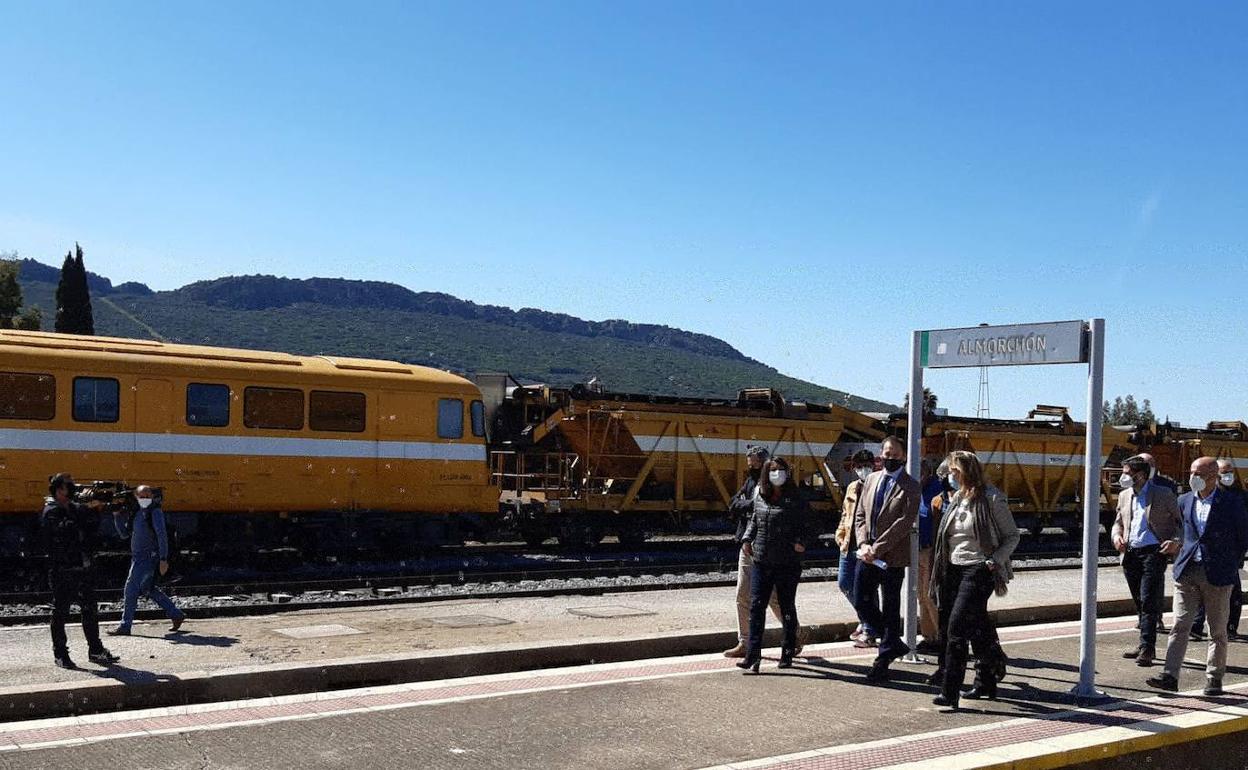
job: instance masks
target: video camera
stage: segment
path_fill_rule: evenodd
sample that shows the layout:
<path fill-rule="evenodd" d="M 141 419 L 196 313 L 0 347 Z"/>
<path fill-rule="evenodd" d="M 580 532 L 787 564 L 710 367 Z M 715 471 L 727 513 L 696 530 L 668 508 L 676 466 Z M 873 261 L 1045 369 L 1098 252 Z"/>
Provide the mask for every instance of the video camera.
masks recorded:
<path fill-rule="evenodd" d="M 89 484 L 80 485 L 74 496 L 76 502 L 80 504 L 101 503 L 105 511 L 109 513 L 131 513 L 139 508 L 135 494 L 136 487 L 127 486 L 123 481 L 104 481 L 96 480 Z"/>

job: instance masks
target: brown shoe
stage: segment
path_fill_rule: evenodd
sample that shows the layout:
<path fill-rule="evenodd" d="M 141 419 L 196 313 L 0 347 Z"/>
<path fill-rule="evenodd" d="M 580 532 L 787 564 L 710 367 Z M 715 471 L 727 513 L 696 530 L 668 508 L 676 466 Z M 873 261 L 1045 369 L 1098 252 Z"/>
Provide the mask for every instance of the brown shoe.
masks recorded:
<path fill-rule="evenodd" d="M 169 630 L 172 633 L 177 633 L 185 621 L 185 615 L 176 618 L 172 620 L 171 626 Z"/>
<path fill-rule="evenodd" d="M 852 645 L 856 648 L 862 649 L 877 648 L 880 640 L 865 634 Z"/>
<path fill-rule="evenodd" d="M 723 656 L 729 658 L 744 658 L 746 653 L 746 646 L 744 642 L 739 642 L 735 647 L 723 652 Z"/>
<path fill-rule="evenodd" d="M 793 651 L 793 656 L 800 656 L 805 646 L 809 641 L 811 636 L 811 629 L 806 627 L 800 627 L 797 636 L 796 645 Z"/>

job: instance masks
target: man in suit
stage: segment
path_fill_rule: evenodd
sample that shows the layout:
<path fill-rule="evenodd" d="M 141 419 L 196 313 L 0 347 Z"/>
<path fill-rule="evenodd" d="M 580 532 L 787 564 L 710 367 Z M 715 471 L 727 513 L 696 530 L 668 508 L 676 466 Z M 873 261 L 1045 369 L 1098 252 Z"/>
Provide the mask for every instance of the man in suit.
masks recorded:
<path fill-rule="evenodd" d="M 1205 696 L 1222 695 L 1222 679 L 1225 671 L 1228 640 L 1227 619 L 1232 582 L 1238 579 L 1239 566 L 1248 542 L 1248 514 L 1242 497 L 1219 489 L 1217 461 L 1211 457 L 1201 457 L 1192 463 L 1189 484 L 1192 491 L 1181 496 L 1178 502 L 1182 521 L 1181 540 L 1174 566 L 1176 618 L 1168 640 L 1164 674 L 1146 680 L 1149 686 L 1177 692 L 1179 674 L 1185 655 L 1196 610 L 1203 600 L 1210 626 L 1210 639 L 1207 656 Z M 1166 544 L 1163 552 L 1172 553 L 1175 545 L 1171 542 Z"/>
<path fill-rule="evenodd" d="M 1181 542 L 1178 538 L 1182 525 L 1176 496 L 1168 487 L 1155 484 L 1151 477 L 1149 463 L 1138 455 L 1124 461 L 1117 504 L 1117 514 L 1111 533 L 1112 543 L 1122 556 L 1122 566 L 1139 618 L 1139 637 L 1137 645 L 1122 654 L 1127 658 L 1134 658 L 1140 667 L 1152 666 L 1156 655 L 1157 622 L 1161 614 L 1165 585 L 1165 571 L 1168 561 L 1167 552 L 1177 552 Z"/>
<path fill-rule="evenodd" d="M 1239 628 L 1242 612 L 1243 598 L 1241 582 L 1237 579 L 1232 585 L 1228 623 L 1228 638 L 1233 641 L 1248 639 L 1239 633 Z M 1233 461 L 1229 458 L 1220 458 L 1218 462 L 1220 491 L 1227 491 L 1242 495 L 1245 491 L 1239 480 Z M 1191 634 L 1192 641 L 1203 641 L 1206 618 L 1203 605 L 1196 615 Z M 1243 561 L 1241 561 L 1241 571 L 1243 567 Z"/>
<path fill-rule="evenodd" d="M 921 492 L 919 483 L 904 470 L 906 447 L 900 439 L 889 436 L 882 442 L 883 469 L 868 476 L 855 508 L 854 518 L 855 534 L 859 545 L 854 588 L 854 605 L 863 623 L 880 631 L 881 635 L 877 656 L 867 676 L 869 684 L 887 681 L 890 662 L 911 651 L 902 639 L 901 591 L 906 569 L 910 562 L 910 538 L 917 522 Z M 881 592 L 881 607 L 877 607 L 873 599 L 877 590 Z"/>

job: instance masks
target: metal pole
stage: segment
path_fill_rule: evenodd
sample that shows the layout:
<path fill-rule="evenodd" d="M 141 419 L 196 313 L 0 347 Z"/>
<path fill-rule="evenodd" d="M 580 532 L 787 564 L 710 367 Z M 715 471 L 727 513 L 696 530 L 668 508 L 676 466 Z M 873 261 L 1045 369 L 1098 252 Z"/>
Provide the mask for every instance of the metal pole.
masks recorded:
<path fill-rule="evenodd" d="M 1076 697 L 1091 698 L 1102 695 L 1095 687 L 1096 630 L 1097 610 L 1097 574 L 1099 563 L 1099 526 L 1103 407 L 1104 319 L 1092 319 L 1089 323 L 1089 355 L 1088 414 L 1086 422 L 1086 450 L 1084 466 L 1084 534 L 1082 568 L 1081 652 L 1079 682 L 1073 692 Z"/>
<path fill-rule="evenodd" d="M 921 453 L 922 419 L 924 405 L 923 382 L 923 372 L 921 356 L 922 331 L 914 331 L 912 339 L 912 364 L 907 427 L 907 472 L 916 480 L 921 479 Z M 918 621 L 918 571 L 919 549 L 917 527 L 910 532 L 910 561 L 905 578 L 907 599 L 905 621 L 905 641 L 912 651 L 906 659 L 914 661 L 919 659 L 914 650 L 917 645 Z"/>

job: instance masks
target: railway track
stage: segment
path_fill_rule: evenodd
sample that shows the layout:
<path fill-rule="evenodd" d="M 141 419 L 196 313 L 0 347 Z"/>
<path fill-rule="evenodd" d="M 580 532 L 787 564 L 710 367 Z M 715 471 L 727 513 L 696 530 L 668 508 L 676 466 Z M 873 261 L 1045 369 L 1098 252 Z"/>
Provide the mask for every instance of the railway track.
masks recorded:
<path fill-rule="evenodd" d="M 357 607 L 445 600 L 582 595 L 735 585 L 736 549 L 698 560 L 644 560 L 637 557 L 560 562 L 509 569 L 460 568 L 455 570 L 325 577 L 260 576 L 249 579 L 207 583 L 174 583 L 171 590 L 190 618 L 250 615 L 347 606 Z M 51 595 L 43 592 L 0 593 L 0 625 L 20 625 L 46 622 Z M 836 580 L 838 556 L 835 549 L 812 549 L 805 561 L 804 582 Z M 1078 552 L 1053 552 L 1038 556 L 1020 556 L 1015 570 L 1071 569 L 1080 567 Z M 120 589 L 99 592 L 101 620 L 110 620 L 120 616 Z M 161 617 L 159 611 L 140 610 L 139 618 Z M 1101 554 L 1102 567 L 1116 562 L 1112 555 Z"/>

